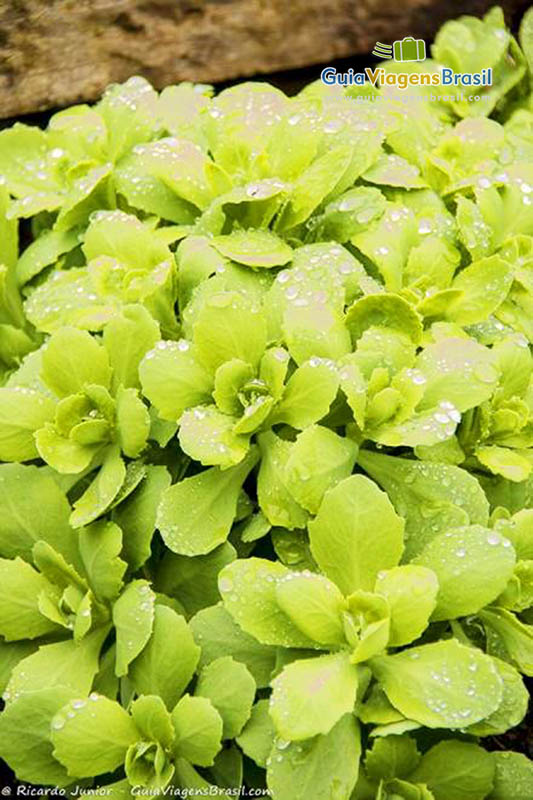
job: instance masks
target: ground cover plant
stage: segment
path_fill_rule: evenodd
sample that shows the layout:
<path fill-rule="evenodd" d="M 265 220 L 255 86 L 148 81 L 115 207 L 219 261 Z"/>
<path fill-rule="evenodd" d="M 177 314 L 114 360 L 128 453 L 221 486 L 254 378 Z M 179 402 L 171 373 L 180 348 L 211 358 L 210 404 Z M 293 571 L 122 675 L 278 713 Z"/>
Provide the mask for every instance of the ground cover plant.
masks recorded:
<path fill-rule="evenodd" d="M 423 85 L 415 90 L 312 84 L 293 98 L 264 83 L 245 83 L 214 95 L 210 87 L 182 84 L 157 92 L 141 77 L 110 88 L 95 107 L 78 106 L 54 114 L 45 130 L 18 124 L 0 133 L 0 682 L 0 754 L 20 782 L 77 793 L 98 789 L 117 799 L 141 793 L 222 796 L 270 792 L 274 800 L 533 800 L 533 765 L 522 752 L 495 751 L 491 742 L 522 723 L 529 703 L 524 678 L 533 674 L 533 15 L 525 15 L 517 43 L 496 7 L 482 20 L 465 16 L 442 27 L 423 70 L 493 71 L 494 82 L 473 101 Z"/>

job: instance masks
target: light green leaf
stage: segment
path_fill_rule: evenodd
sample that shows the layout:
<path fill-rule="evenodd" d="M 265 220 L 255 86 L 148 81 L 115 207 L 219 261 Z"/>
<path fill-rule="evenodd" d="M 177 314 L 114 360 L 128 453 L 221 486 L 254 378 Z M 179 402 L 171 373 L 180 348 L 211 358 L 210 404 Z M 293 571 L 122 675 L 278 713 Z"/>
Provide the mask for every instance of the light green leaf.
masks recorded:
<path fill-rule="evenodd" d="M 533 676 L 533 626 L 521 622 L 514 614 L 503 608 L 493 607 L 481 610 L 479 616 L 484 625 L 487 636 L 487 643 L 488 651 L 515 664 L 519 670 L 528 676 Z"/>
<path fill-rule="evenodd" d="M 156 582 L 157 589 L 167 595 L 178 598 L 187 615 L 192 615 L 204 608 L 217 604 L 220 599 L 218 588 L 218 575 L 221 569 L 236 558 L 236 552 L 231 544 L 225 542 L 208 554 L 192 557 L 184 556 L 169 552 L 165 553 L 158 568 Z"/>
<path fill-rule="evenodd" d="M 266 768 L 268 759 L 274 742 L 275 735 L 275 731 L 272 720 L 269 713 L 269 701 L 266 699 L 261 699 L 253 706 L 250 718 L 239 735 L 236 740 L 239 746 L 247 757 L 252 759 L 259 767 Z"/>
<path fill-rule="evenodd" d="M 349 798 L 358 778 L 361 749 L 359 726 L 353 715 L 346 713 L 326 735 L 315 737 L 304 742 L 291 743 L 287 748 L 282 740 L 273 749 L 267 772 L 267 784 L 276 800 L 317 800 L 337 794 L 340 798 Z"/>
<path fill-rule="evenodd" d="M 323 572 L 336 583 L 344 594 L 349 594 L 357 589 L 373 590 L 378 571 L 397 566 L 403 550 L 403 521 L 396 513 L 387 496 L 369 479 L 360 475 L 354 475 L 342 481 L 326 493 L 316 517 L 308 526 L 312 554 Z"/>
<path fill-rule="evenodd" d="M 51 723 L 51 736 L 54 749 L 54 755 L 67 769 L 69 774 L 76 777 L 90 777 L 114 770 L 123 763 L 128 747 L 136 741 L 140 735 L 134 723 L 126 711 L 117 703 L 102 695 L 92 694 L 87 698 L 73 699 L 55 715 Z"/>
<path fill-rule="evenodd" d="M 421 552 L 425 545 L 441 532 L 470 523 L 484 525 L 488 523 L 488 501 L 476 478 L 463 469 L 444 463 L 414 461 L 361 450 L 357 461 L 387 492 L 397 511 L 406 521 L 406 549 L 404 558 L 408 559 Z"/>
<path fill-rule="evenodd" d="M 225 607 L 241 628 L 264 644 L 278 645 L 287 647 L 316 648 L 317 644 L 298 629 L 285 613 L 281 609 L 276 598 L 276 585 L 291 572 L 280 563 L 257 558 L 235 560 L 223 569 L 219 576 L 219 588 Z"/>
<path fill-rule="evenodd" d="M 282 266 L 292 259 L 292 248 L 277 236 L 269 231 L 260 229 L 256 230 L 241 231 L 237 230 L 228 235 L 215 237 L 212 244 L 223 256 L 241 264 L 256 268 L 270 268 Z"/>
<path fill-rule="evenodd" d="M 276 661 L 276 648 L 262 644 L 255 638 L 240 628 L 223 606 L 219 605 L 203 609 L 194 616 L 190 623 L 195 639 L 201 645 L 200 668 L 222 656 L 230 655 L 236 660 L 245 664 L 256 681 L 258 688 L 263 688 L 269 685 Z"/>
<path fill-rule="evenodd" d="M 513 572 L 516 559 L 511 543 L 496 532 L 478 525 L 455 528 L 439 534 L 426 545 L 413 562 L 431 569 L 436 574 L 439 586 L 436 607 L 432 615 L 433 620 L 451 619 L 475 613 L 495 600 L 505 587 Z"/>
<path fill-rule="evenodd" d="M 4 461 L 26 461 L 39 457 L 34 438 L 34 433 L 46 423 L 53 420 L 55 411 L 55 402 L 48 396 L 24 387 L 0 387 L 0 458 Z"/>
<path fill-rule="evenodd" d="M 80 564 L 75 533 L 69 526 L 70 506 L 64 493 L 45 469 L 32 466 L 4 464 L 0 466 L 0 503 L 2 510 L 0 517 L 0 554 L 5 557 L 21 556 L 27 560 L 31 560 L 33 544 L 38 541 L 45 540 L 64 555 L 69 562 L 75 565 Z"/>
<path fill-rule="evenodd" d="M 255 681 L 245 665 L 235 660 L 230 656 L 224 656 L 213 661 L 202 669 L 195 690 L 195 696 L 208 698 L 223 720 L 223 739 L 234 739 L 241 731 L 250 716 L 256 689 Z"/>
<path fill-rule="evenodd" d="M 486 718 L 495 711 L 501 702 L 503 693 L 503 682 L 492 659 L 476 649 L 462 645 L 452 639 L 411 648 L 395 655 L 376 656 L 371 663 L 371 668 L 390 701 L 404 716 L 430 728 L 445 728 L 458 729 Z"/>
<path fill-rule="evenodd" d="M 371 167 L 363 173 L 363 179 L 373 184 L 401 187 L 408 189 L 412 189 L 423 188 L 427 186 L 424 180 L 420 177 L 420 173 L 417 167 L 398 155 L 383 153 Z"/>
<path fill-rule="evenodd" d="M 26 562 L 18 557 L 13 560 L 0 559 L 0 633 L 7 641 L 33 639 L 58 630 L 56 625 L 39 612 L 39 597 L 41 593 L 54 594 L 54 588 L 47 579 Z"/>
<path fill-rule="evenodd" d="M 533 791 L 533 762 L 523 754 L 509 751 L 498 751 L 491 754 L 495 765 L 494 785 L 492 791 L 488 796 L 487 800 L 527 800 Z"/>
<path fill-rule="evenodd" d="M 242 484 L 257 460 L 257 451 L 252 449 L 248 456 L 238 465 L 222 472 L 217 466 L 183 480 L 167 489 L 163 492 L 157 515 L 157 525 L 167 546 L 174 552 L 190 556 L 208 553 L 226 540 L 235 517 L 238 499 Z"/>
<path fill-rule="evenodd" d="M 478 405 L 491 397 L 498 383 L 499 371 L 493 355 L 489 349 L 471 339 L 457 338 L 447 338 L 425 347 L 418 357 L 415 365 L 426 379 L 424 396 L 419 406 L 420 410 L 432 408 L 444 400 L 451 403 L 461 412 Z"/>
<path fill-rule="evenodd" d="M 316 357 L 311 359 L 296 369 L 288 381 L 282 397 L 274 412 L 272 424 L 285 423 L 301 430 L 317 422 L 327 414 L 332 403 L 336 396 L 339 385 L 339 377 L 334 362 Z"/>
<path fill-rule="evenodd" d="M 346 609 L 346 603 L 341 593 L 333 583 L 323 576 L 305 571 L 301 573 L 290 572 L 276 583 L 276 599 L 280 607 L 292 621 L 305 635 L 321 644 L 332 645 L 338 645 L 344 643 L 345 639 L 342 618 L 343 613 Z"/>
<path fill-rule="evenodd" d="M 519 725 L 526 715 L 529 701 L 529 694 L 522 678 L 516 669 L 509 664 L 493 656 L 493 660 L 499 672 L 503 682 L 503 695 L 501 704 L 489 717 L 469 727 L 467 732 L 477 736 L 492 736 L 499 735 Z"/>
<path fill-rule="evenodd" d="M 19 287 L 28 282 L 48 266 L 55 264 L 60 257 L 75 248 L 79 241 L 79 235 L 76 230 L 64 231 L 46 230 L 24 250 L 17 262 L 15 273 Z"/>
<path fill-rule="evenodd" d="M 139 366 L 139 375 L 144 394 L 156 408 L 163 419 L 177 421 L 185 409 L 198 404 L 209 401 L 213 385 L 212 377 L 205 368 L 198 363 L 189 342 L 181 338 L 179 342 L 162 341 L 146 354 Z"/>
<path fill-rule="evenodd" d="M 325 492 L 350 475 L 353 469 L 358 450 L 357 445 L 349 439 L 341 437 L 326 428 L 314 425 L 307 428 L 297 436 L 296 441 L 292 448 L 285 467 L 285 483 L 290 492 L 299 504 L 312 513 L 317 513 Z"/>
<path fill-rule="evenodd" d="M 367 752 L 365 760 L 365 769 L 368 776 L 374 780 L 398 778 L 405 778 L 410 775 L 417 766 L 420 760 L 420 755 L 417 749 L 416 742 L 408 736 L 391 736 L 374 740 L 371 750 Z"/>
<path fill-rule="evenodd" d="M 476 744 L 452 740 L 438 743 L 423 755 L 419 765 L 409 777 L 410 782 L 426 784 L 433 794 L 436 800 L 484 800 L 492 788 L 495 769 L 492 754 L 488 753 Z"/>
<path fill-rule="evenodd" d="M 259 308 L 251 304 L 250 298 L 237 292 L 228 291 L 214 294 L 207 298 L 194 323 L 194 340 L 199 361 L 208 369 L 214 372 L 224 362 L 237 358 L 256 367 L 266 347 L 267 341 L 266 322 L 264 316 Z"/>
<path fill-rule="evenodd" d="M 146 353 L 152 349 L 160 338 L 158 324 L 142 305 L 127 305 L 122 308 L 121 313 L 113 317 L 105 327 L 103 337 L 104 346 L 107 351 L 110 365 L 113 371 L 112 388 L 116 390 L 120 384 L 127 388 L 141 388 L 138 373 L 139 365 Z"/>
<path fill-rule="evenodd" d="M 239 463 L 245 456 L 249 447 L 248 437 L 234 432 L 234 428 L 237 422 L 236 418 L 223 413 L 214 405 L 200 406 L 185 411 L 180 420 L 179 439 L 182 450 L 193 459 L 206 466 L 219 466 L 224 469 Z"/>
<path fill-rule="evenodd" d="M 154 604 L 155 598 L 147 581 L 143 580 L 135 580 L 128 584 L 113 607 L 113 620 L 116 631 L 116 659 L 115 674 L 120 677 L 127 673 L 129 664 L 138 656 L 146 645 L 151 635 L 154 622 Z"/>
<path fill-rule="evenodd" d="M 386 293 L 369 294 L 358 300 L 348 309 L 346 317 L 346 324 L 351 334 L 354 345 L 368 329 L 384 328 L 393 330 L 402 334 L 407 335 L 414 344 L 419 344 L 422 336 L 422 321 L 419 315 L 411 305 L 399 295 Z"/>
<path fill-rule="evenodd" d="M 505 299 L 510 289 L 513 279 L 512 265 L 500 257 L 496 255 L 475 262 L 470 265 L 460 272 L 453 281 L 452 288 L 459 289 L 464 293 L 456 300 L 451 302 L 446 314 L 446 318 L 463 325 L 468 325 L 484 321 L 490 314 L 494 312 Z"/>
<path fill-rule="evenodd" d="M 87 527 L 81 529 L 79 533 L 79 549 L 89 583 L 97 599 L 105 601 L 112 600 L 118 596 L 123 584 L 123 579 L 127 566 L 126 562 L 119 557 L 122 547 L 122 533 L 120 529 L 115 523 L 108 521 L 98 521 Z"/>
<path fill-rule="evenodd" d="M 152 633 L 140 655 L 134 660 L 129 669 L 129 676 L 136 691 L 140 694 L 157 693 L 163 700 L 170 711 L 174 707 L 192 678 L 198 662 L 200 650 L 193 640 L 192 634 L 184 618 L 167 606 L 157 605 L 155 607 Z"/>
<path fill-rule="evenodd" d="M 276 436 L 273 432 L 269 431 L 260 435 L 258 441 L 262 457 L 257 480 L 257 490 L 259 506 L 270 524 L 283 526 L 291 529 L 304 527 L 308 514 L 296 501 L 290 492 L 286 480 L 286 467 L 294 445 Z"/>
<path fill-rule="evenodd" d="M 319 734 L 327 734 L 343 715 L 353 710 L 358 686 L 358 674 L 356 666 L 351 664 L 347 653 L 342 652 L 309 659 L 299 660 L 288 665 L 272 683 L 273 691 L 270 702 L 270 713 L 278 734 L 289 741 L 308 739 Z"/>
<path fill-rule="evenodd" d="M 285 306 L 282 325 L 285 342 L 292 357 L 297 364 L 302 364 L 309 359 L 318 358 L 337 360 L 351 351 L 351 340 L 342 312 L 331 302 L 327 302 L 326 292 L 322 290 L 314 291 L 310 290 L 293 297 L 291 293 Z"/>
<path fill-rule="evenodd" d="M 408 564 L 396 567 L 378 573 L 375 587 L 375 592 L 383 595 L 387 600 L 390 610 L 390 629 L 389 646 L 399 646 L 407 644 L 418 638 L 425 631 L 436 605 L 439 588 L 439 583 L 435 572 L 425 567 Z"/>
<path fill-rule="evenodd" d="M 75 529 L 93 522 L 107 510 L 116 497 L 122 486 L 126 475 L 126 467 L 120 455 L 120 449 L 116 446 L 111 446 L 108 450 L 101 468 L 92 482 L 82 496 L 74 502 L 73 510 L 70 516 L 70 523 Z"/>
<path fill-rule="evenodd" d="M 204 767 L 213 765 L 215 757 L 222 747 L 222 739 L 223 723 L 220 715 L 208 698 L 186 695 L 178 703 L 172 713 L 172 721 L 176 734 L 176 739 L 172 749 L 177 758 L 183 758 L 196 765 Z"/>
<path fill-rule="evenodd" d="M 97 671 L 101 646 L 109 631 L 109 627 L 105 626 L 88 634 L 79 642 L 68 640 L 50 644 L 41 645 L 37 651 L 18 663 L 12 673 L 6 692 L 12 697 L 41 690 L 45 680 L 47 688 L 63 687 L 71 689 L 82 696 L 88 694 Z"/>
<path fill-rule="evenodd" d="M 150 419 L 147 408 L 139 397 L 136 389 L 132 388 L 125 389 L 120 386 L 117 394 L 116 421 L 118 432 L 118 439 L 122 452 L 130 458 L 137 458 L 146 445 L 150 428 Z"/>
<path fill-rule="evenodd" d="M 95 384 L 109 388 L 111 376 L 111 370 L 106 350 L 98 344 L 97 340 L 85 331 L 81 331 L 75 328 L 64 327 L 51 336 L 43 352 L 42 361 L 42 377 L 49 388 L 59 397 L 65 397 L 83 390 L 87 384 Z"/>
<path fill-rule="evenodd" d="M 63 766 L 57 762 L 52 753 L 53 747 L 50 737 L 50 723 L 56 712 L 74 696 L 74 690 L 58 686 L 39 689 L 23 695 L 7 705 L 0 716 L 0 755 L 15 773 L 19 781 L 27 781 L 31 783 L 59 786 L 65 786 L 72 782 Z"/>
<path fill-rule="evenodd" d="M 171 479 L 167 469 L 163 466 L 147 465 L 146 470 L 146 476 L 138 487 L 133 493 L 112 510 L 112 520 L 117 523 L 123 532 L 123 555 L 134 570 L 141 565 L 150 557 L 152 539 L 156 526 L 156 513 L 163 491 L 169 487 Z"/>

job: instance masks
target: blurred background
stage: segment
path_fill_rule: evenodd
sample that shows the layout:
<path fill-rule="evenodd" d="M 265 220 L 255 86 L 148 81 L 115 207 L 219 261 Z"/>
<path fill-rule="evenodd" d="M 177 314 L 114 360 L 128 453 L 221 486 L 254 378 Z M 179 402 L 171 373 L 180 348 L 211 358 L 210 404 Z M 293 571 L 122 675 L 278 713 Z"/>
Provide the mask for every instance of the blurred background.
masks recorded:
<path fill-rule="evenodd" d="M 262 76 L 291 94 L 318 76 L 323 65 L 360 68 L 371 64 L 371 51 L 377 41 L 388 43 L 407 35 L 431 40 L 444 20 L 463 14 L 481 15 L 495 3 L 476 0 L 445 2 L 441 0 L 253 0 L 0 0 L 0 119 L 5 125 L 20 117 L 97 99 L 109 83 L 123 81 L 135 74 L 145 76 L 157 89 L 182 80 L 227 85 L 240 79 Z M 531 0 L 502 0 L 507 22 L 514 29 Z M 47 118 L 40 115 L 30 122 Z"/>

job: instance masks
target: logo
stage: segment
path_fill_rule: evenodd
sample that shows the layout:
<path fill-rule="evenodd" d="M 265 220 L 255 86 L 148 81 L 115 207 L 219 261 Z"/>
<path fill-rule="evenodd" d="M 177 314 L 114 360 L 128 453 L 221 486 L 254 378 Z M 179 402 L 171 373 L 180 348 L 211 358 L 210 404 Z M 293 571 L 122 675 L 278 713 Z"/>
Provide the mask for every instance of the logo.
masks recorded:
<path fill-rule="evenodd" d="M 424 40 L 413 38 L 408 36 L 400 40 L 393 41 L 393 45 L 384 44 L 377 42 L 371 54 L 382 59 L 393 59 L 398 62 L 405 62 L 424 61 L 426 57 L 426 45 Z"/>

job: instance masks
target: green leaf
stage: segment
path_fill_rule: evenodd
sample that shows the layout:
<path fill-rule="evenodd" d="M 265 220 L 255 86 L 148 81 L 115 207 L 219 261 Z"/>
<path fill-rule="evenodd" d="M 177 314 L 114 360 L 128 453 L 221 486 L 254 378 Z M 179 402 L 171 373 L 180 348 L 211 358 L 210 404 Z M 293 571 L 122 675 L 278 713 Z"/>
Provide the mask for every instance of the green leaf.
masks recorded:
<path fill-rule="evenodd" d="M 0 387 L 0 458 L 4 461 L 26 461 L 39 457 L 34 438 L 34 433 L 46 423 L 53 420 L 55 411 L 55 402 L 48 396 L 24 387 Z"/>
<path fill-rule="evenodd" d="M 67 769 L 69 774 L 76 777 L 90 777 L 114 770 L 123 763 L 128 747 L 139 738 L 139 733 L 134 723 L 126 711 L 116 702 L 109 699 L 102 695 L 92 694 L 87 698 L 73 699 L 55 715 L 51 723 L 51 736 L 54 747 L 54 755 Z"/>
<path fill-rule="evenodd" d="M 178 342 L 162 341 L 146 354 L 139 366 L 139 375 L 144 394 L 156 408 L 163 419 L 177 421 L 185 409 L 203 402 L 208 402 L 213 388 L 213 380 L 208 371 L 198 362 L 189 342 L 181 338 Z"/>
<path fill-rule="evenodd" d="M 514 614 L 503 608 L 492 607 L 483 610 L 478 614 L 486 630 L 488 650 L 498 656 L 514 663 L 520 671 L 529 676 L 533 676 L 533 626 L 521 622 Z"/>
<path fill-rule="evenodd" d="M 43 352 L 42 361 L 42 377 L 47 386 L 59 397 L 65 397 L 83 390 L 87 384 L 95 384 L 109 388 L 111 376 L 111 370 L 106 350 L 99 345 L 96 339 L 86 332 L 70 327 L 64 327 L 51 336 Z"/>
<path fill-rule="evenodd" d="M 341 437 L 324 427 L 310 426 L 297 436 L 296 441 L 291 451 L 285 467 L 285 483 L 290 492 L 299 504 L 312 513 L 317 513 L 325 492 L 350 475 L 353 469 L 358 450 L 357 445 L 349 439 Z"/>
<path fill-rule="evenodd" d="M 109 631 L 109 627 L 103 627 L 90 633 L 79 642 L 68 640 L 39 646 L 38 651 L 19 662 L 13 671 L 6 691 L 9 697 L 13 697 L 41 690 L 45 680 L 47 688 L 63 687 L 71 689 L 81 695 L 89 694 L 94 677 L 98 670 L 98 663 L 101 646 Z"/>
<path fill-rule="evenodd" d="M 510 290 L 513 279 L 512 265 L 500 257 L 495 255 L 472 263 L 458 274 L 453 282 L 452 287 L 461 290 L 462 294 L 457 300 L 451 302 L 446 314 L 447 318 L 462 325 L 469 325 L 483 321 L 501 305 Z"/>
<path fill-rule="evenodd" d="M 371 779 L 378 781 L 382 778 L 388 779 L 397 778 L 406 778 L 415 770 L 420 760 L 420 755 L 417 749 L 416 742 L 408 736 L 391 736 L 375 740 L 370 751 L 368 751 L 365 760 L 365 771 Z"/>
<path fill-rule="evenodd" d="M 390 610 L 390 627 L 389 646 L 399 646 L 408 644 L 418 638 L 428 626 L 430 618 L 436 606 L 439 589 L 439 582 L 434 571 L 423 566 L 418 566 L 409 564 L 378 572 L 375 588 L 376 593 L 382 594 L 387 600 Z"/>
<path fill-rule="evenodd" d="M 342 595 L 335 585 L 326 578 L 315 573 L 305 571 L 301 573 L 291 572 L 277 582 L 276 587 L 276 598 L 279 606 L 299 629 L 307 636 L 320 644 L 333 645 L 343 644 L 345 640 L 342 616 L 346 608 L 346 603 Z"/>
<path fill-rule="evenodd" d="M 108 354 L 110 365 L 113 371 L 112 387 L 115 391 L 121 383 L 126 388 L 141 388 L 138 373 L 139 365 L 148 351 L 152 349 L 160 338 L 158 324 L 143 306 L 139 305 L 123 306 L 120 314 L 113 317 L 105 327 L 103 337 L 104 346 Z"/>
<path fill-rule="evenodd" d="M 492 789 L 495 770 L 492 755 L 473 743 L 457 741 L 445 741 L 437 744 L 424 754 L 417 768 L 409 777 L 409 781 L 426 784 L 433 793 L 436 800 L 483 800 Z"/>
<path fill-rule="evenodd" d="M 118 439 L 122 452 L 130 458 L 137 458 L 146 445 L 150 429 L 150 419 L 148 410 L 138 395 L 137 390 L 133 388 L 124 389 L 121 385 L 117 393 L 116 420 L 118 431 Z"/>
<path fill-rule="evenodd" d="M 352 147 L 345 145 L 341 145 L 330 150 L 315 160 L 298 178 L 294 183 L 288 204 L 285 208 L 278 225 L 279 230 L 286 231 L 305 221 L 319 204 L 328 196 L 348 169 L 353 155 Z"/>
<path fill-rule="evenodd" d="M 387 496 L 369 479 L 360 475 L 354 475 L 342 481 L 326 493 L 316 517 L 308 526 L 312 554 L 323 572 L 337 584 L 343 593 L 347 595 L 357 589 L 372 590 L 379 571 L 397 566 L 403 550 L 403 521 L 396 513 Z"/>
<path fill-rule="evenodd" d="M 152 742 L 156 742 L 168 748 L 172 743 L 174 739 L 174 731 L 171 716 L 162 699 L 158 696 L 151 694 L 146 694 L 139 697 L 133 702 L 130 708 L 131 717 L 140 734 L 145 741 Z"/>
<path fill-rule="evenodd" d="M 70 523 L 75 529 L 93 522 L 107 510 L 116 497 L 122 486 L 126 475 L 126 467 L 120 455 L 120 449 L 116 446 L 111 446 L 108 450 L 101 468 L 92 482 L 81 497 L 74 502 L 72 514 L 70 516 Z"/>
<path fill-rule="evenodd" d="M 151 552 L 151 542 L 156 526 L 156 513 L 163 492 L 169 487 L 171 479 L 167 469 L 163 466 L 146 465 L 146 476 L 135 491 L 117 506 L 112 509 L 112 520 L 116 522 L 123 532 L 123 555 L 133 569 L 139 568 L 149 557 Z"/>
<path fill-rule="evenodd" d="M 208 698 L 186 695 L 178 703 L 172 713 L 172 721 L 176 734 L 176 739 L 172 749 L 177 758 L 183 758 L 195 765 L 206 767 L 213 765 L 215 757 L 222 747 L 222 739 L 223 723 L 220 715 Z"/>
<path fill-rule="evenodd" d="M 329 304 L 324 290 L 302 292 L 294 297 L 289 290 L 299 284 L 293 284 L 286 292 L 287 301 L 284 309 L 282 326 L 285 341 L 291 355 L 297 364 L 302 364 L 309 359 L 318 358 L 337 360 L 351 351 L 351 343 L 349 331 L 345 325 L 342 312 L 330 300 Z"/>
<path fill-rule="evenodd" d="M 285 423 L 297 429 L 301 430 L 317 422 L 327 414 L 333 401 L 336 396 L 339 385 L 339 379 L 334 362 L 316 357 L 311 359 L 296 369 L 288 381 L 281 399 L 275 410 L 272 424 Z"/>
<path fill-rule="evenodd" d="M 39 612 L 39 597 L 41 593 L 54 594 L 54 588 L 47 579 L 19 557 L 13 560 L 0 559 L 0 633 L 6 641 L 33 639 L 58 630 L 56 625 Z"/>
<path fill-rule="evenodd" d="M 117 676 L 122 676 L 127 673 L 129 664 L 138 656 L 146 645 L 152 632 L 154 621 L 154 604 L 155 598 L 147 581 L 143 580 L 135 580 L 128 584 L 113 606 L 113 620 L 116 631 L 116 662 L 115 671 Z"/>
<path fill-rule="evenodd" d="M 185 411 L 180 419 L 179 440 L 183 451 L 193 459 L 206 466 L 220 466 L 223 470 L 239 463 L 245 457 L 249 447 L 248 437 L 235 432 L 236 418 L 220 412 L 215 405 L 200 406 Z"/>
<path fill-rule="evenodd" d="M 425 545 L 441 532 L 470 523 L 484 525 L 488 524 L 488 501 L 476 478 L 463 469 L 444 463 L 414 461 L 361 450 L 357 461 L 387 492 L 397 511 L 406 521 L 406 548 L 404 558 L 408 559 L 421 552 Z"/>
<path fill-rule="evenodd" d="M 267 770 L 267 784 L 276 800 L 317 800 L 337 794 L 339 798 L 349 798 L 358 778 L 361 749 L 359 726 L 353 715 L 346 713 L 326 735 L 315 737 L 304 742 L 294 742 L 285 747 L 285 742 L 278 741 L 278 747 L 274 746 Z"/>
<path fill-rule="evenodd" d="M 461 412 L 480 404 L 491 397 L 498 383 L 499 371 L 493 355 L 489 349 L 471 339 L 457 338 L 447 338 L 427 346 L 419 355 L 415 365 L 427 380 L 423 399 L 419 406 L 421 410 L 435 407 L 444 400 L 452 404 Z"/>
<path fill-rule="evenodd" d="M 492 792 L 488 796 L 487 800 L 527 800 L 533 790 L 533 762 L 523 754 L 507 751 L 499 751 L 492 754 L 495 767 L 494 784 Z"/>
<path fill-rule="evenodd" d="M 408 189 L 414 189 L 427 187 L 427 185 L 421 177 L 418 168 L 400 156 L 393 154 L 387 154 L 383 153 L 371 167 L 362 176 L 364 180 L 374 184 L 401 187 Z"/>
<path fill-rule="evenodd" d="M 230 543 L 226 542 L 207 554 L 193 557 L 184 556 L 169 552 L 165 553 L 158 568 L 156 582 L 157 589 L 167 595 L 178 598 L 187 615 L 192 615 L 204 608 L 217 604 L 220 599 L 218 588 L 218 575 L 222 568 L 236 559 L 236 551 Z"/>
<path fill-rule="evenodd" d="M 239 746 L 247 757 L 252 759 L 259 767 L 266 768 L 268 759 L 274 742 L 275 734 L 275 730 L 269 712 L 269 701 L 266 699 L 261 699 L 253 706 L 250 718 L 239 735 L 236 740 Z"/>
<path fill-rule="evenodd" d="M 215 237 L 212 244 L 223 256 L 241 264 L 256 268 L 270 268 L 282 266 L 292 259 L 292 249 L 281 239 L 269 231 L 265 230 L 255 230 L 241 231 L 237 230 L 228 235 Z"/>
<path fill-rule="evenodd" d="M 219 605 L 206 608 L 198 612 L 189 623 L 196 641 L 201 645 L 200 668 L 222 656 L 230 655 L 236 660 L 245 664 L 257 683 L 258 688 L 263 688 L 269 685 L 276 661 L 276 648 L 262 644 L 255 638 L 240 628 L 223 606 Z"/>
<path fill-rule="evenodd" d="M 270 702 L 270 713 L 278 734 L 289 741 L 308 739 L 319 734 L 327 734 L 343 715 L 353 710 L 358 686 L 358 670 L 350 661 L 347 653 L 342 652 L 309 659 L 298 660 L 286 666 L 278 677 L 272 682 L 273 690 Z"/>
<path fill-rule="evenodd" d="M 105 601 L 110 601 L 117 597 L 123 585 L 123 579 L 127 564 L 119 557 L 122 547 L 122 533 L 120 529 L 115 523 L 108 521 L 100 521 L 81 529 L 79 533 L 79 549 L 89 583 L 97 599 Z"/>
<path fill-rule="evenodd" d="M 18 260 L 15 272 L 18 284 L 21 286 L 31 280 L 45 268 L 56 263 L 61 256 L 75 248 L 79 241 L 79 235 L 76 230 L 64 231 L 46 230 L 37 238 L 26 247 Z"/>
<path fill-rule="evenodd" d="M 391 329 L 408 336 L 414 344 L 419 344 L 422 336 L 422 321 L 419 315 L 410 304 L 399 295 L 393 294 L 380 293 L 378 294 L 369 294 L 358 300 L 348 309 L 346 317 L 346 324 L 352 336 L 352 340 L 355 344 L 368 329 L 381 328 Z"/>
<path fill-rule="evenodd" d="M 242 484 L 257 460 L 257 450 L 252 450 L 244 460 L 236 466 L 223 471 L 215 467 L 183 480 L 167 489 L 163 492 L 157 515 L 157 525 L 166 544 L 173 552 L 191 556 L 208 553 L 226 540 L 235 517 L 238 499 Z"/>
<path fill-rule="evenodd" d="M 413 562 L 431 569 L 436 574 L 439 586 L 436 607 L 432 616 L 433 620 L 451 619 L 475 613 L 495 600 L 505 587 L 513 572 L 516 559 L 511 543 L 496 532 L 478 525 L 452 529 L 438 535 L 428 543 Z"/>
<path fill-rule="evenodd" d="M 32 559 L 32 548 L 37 541 L 45 540 L 65 556 L 68 561 L 75 565 L 79 564 L 76 536 L 69 525 L 70 506 L 64 493 L 45 469 L 31 466 L 5 464 L 0 466 L 0 501 L 2 508 L 0 519 L 0 551 L 3 557 L 13 557 L 19 555 L 28 561 Z"/>
<path fill-rule="evenodd" d="M 230 656 L 224 656 L 213 661 L 202 669 L 195 690 L 195 696 L 208 698 L 223 720 L 223 739 L 232 739 L 239 735 L 250 716 L 256 689 L 255 681 L 245 665 L 235 660 Z"/>
<path fill-rule="evenodd" d="M 60 786 L 65 786 L 72 782 L 63 766 L 56 761 L 52 753 L 53 747 L 50 737 L 50 723 L 56 712 L 74 696 L 74 690 L 60 686 L 43 688 L 23 695 L 7 705 L 0 716 L 0 755 L 15 773 L 19 781 L 27 781 L 31 783 Z"/>
<path fill-rule="evenodd" d="M 480 651 L 460 644 L 454 640 L 446 640 L 409 649 L 395 655 L 377 656 L 371 661 L 371 668 L 390 701 L 404 716 L 430 728 L 446 728 L 457 729 L 484 719 L 494 712 L 502 700 L 503 684 L 494 662 Z"/>
<path fill-rule="evenodd" d="M 232 359 L 237 358 L 256 367 L 266 347 L 267 341 L 266 321 L 260 309 L 252 304 L 249 298 L 237 292 L 227 291 L 214 294 L 207 298 L 194 323 L 194 342 L 199 361 L 208 369 L 214 372 L 222 364 Z"/>
<path fill-rule="evenodd" d="M 277 645 L 288 647 L 317 647 L 316 643 L 302 632 L 298 628 L 282 610 L 277 602 L 276 585 L 291 572 L 280 563 L 258 558 L 236 560 L 224 568 L 219 575 L 219 588 L 225 607 L 241 628 L 264 644 Z"/>
<path fill-rule="evenodd" d="M 521 723 L 527 712 L 529 697 L 528 691 L 519 673 L 513 666 L 493 656 L 493 660 L 499 672 L 503 682 L 503 697 L 500 706 L 487 718 L 469 727 L 468 732 L 478 736 L 492 736 L 502 734 Z"/>
<path fill-rule="evenodd" d="M 260 435 L 258 441 L 262 457 L 257 480 L 257 490 L 259 506 L 269 523 L 273 525 L 279 525 L 291 529 L 304 527 L 307 520 L 308 514 L 293 497 L 288 487 L 286 477 L 286 467 L 293 449 L 294 445 L 276 436 L 273 432 L 269 431 Z"/>
<path fill-rule="evenodd" d="M 152 633 L 145 646 L 129 668 L 129 677 L 136 691 L 140 694 L 157 693 L 163 700 L 169 710 L 174 707 L 192 678 L 198 663 L 200 651 L 184 618 L 167 606 L 155 605 Z"/>

